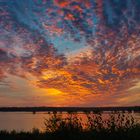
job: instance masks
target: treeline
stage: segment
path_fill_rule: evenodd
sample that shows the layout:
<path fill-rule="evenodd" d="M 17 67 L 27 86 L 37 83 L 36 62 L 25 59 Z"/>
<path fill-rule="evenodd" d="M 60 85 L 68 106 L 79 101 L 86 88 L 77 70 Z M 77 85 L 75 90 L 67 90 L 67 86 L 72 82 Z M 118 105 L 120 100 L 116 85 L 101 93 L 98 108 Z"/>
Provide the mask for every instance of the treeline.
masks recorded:
<path fill-rule="evenodd" d="M 129 107 L 0 107 L 0 112 L 46 112 L 44 111 L 49 112 L 91 112 L 91 111 L 95 112 L 110 111 L 127 111 L 131 112 L 132 111 L 136 112 L 140 112 L 140 106 L 133 106 Z"/>

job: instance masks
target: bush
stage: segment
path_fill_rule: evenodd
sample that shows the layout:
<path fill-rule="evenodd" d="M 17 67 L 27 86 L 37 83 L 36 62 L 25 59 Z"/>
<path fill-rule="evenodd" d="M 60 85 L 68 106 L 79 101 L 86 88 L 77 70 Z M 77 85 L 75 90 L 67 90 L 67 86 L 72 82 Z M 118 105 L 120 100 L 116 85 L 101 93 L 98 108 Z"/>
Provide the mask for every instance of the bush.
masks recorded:
<path fill-rule="evenodd" d="M 136 140 L 140 139 L 140 123 L 136 122 L 132 114 L 130 113 L 124 112 L 111 112 L 106 119 L 103 114 L 104 113 L 96 112 L 97 113 L 90 112 L 86 112 L 85 114 L 86 118 L 83 123 L 83 119 L 79 117 L 77 113 L 74 113 L 70 112 L 65 116 L 56 112 L 55 111 L 52 115 L 51 113 L 49 119 L 45 119 L 45 131 L 43 132 L 36 128 L 33 128 L 31 132 L 27 132 L 21 131 L 22 132 L 17 132 L 14 130 L 10 132 L 9 132 L 5 130 L 0 131 L 0 140 L 47 140 L 87 140 L 105 140 L 103 139 L 112 140 Z"/>

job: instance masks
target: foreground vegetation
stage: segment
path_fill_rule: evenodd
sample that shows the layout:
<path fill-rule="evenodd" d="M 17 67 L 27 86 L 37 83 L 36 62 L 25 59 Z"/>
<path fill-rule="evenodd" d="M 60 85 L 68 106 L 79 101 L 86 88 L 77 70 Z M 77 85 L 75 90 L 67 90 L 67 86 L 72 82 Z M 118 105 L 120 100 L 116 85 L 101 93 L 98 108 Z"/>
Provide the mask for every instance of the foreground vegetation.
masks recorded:
<path fill-rule="evenodd" d="M 107 117 L 103 116 L 103 114 L 99 113 L 100 112 L 92 113 L 85 112 L 86 119 L 85 117 L 83 122 L 82 118 L 76 113 L 68 113 L 65 117 L 61 114 L 59 112 L 59 114 L 54 112 L 50 117 L 49 119 L 45 119 L 44 123 L 45 125 L 45 130 L 41 131 L 35 128 L 30 132 L 18 132 L 14 131 L 14 130 L 10 132 L 6 131 L 0 131 L 0 140 L 105 140 L 103 139 L 112 140 L 139 140 L 140 138 L 140 124 L 134 120 L 134 118 L 132 114 L 131 113 L 127 113 L 113 112 Z"/>

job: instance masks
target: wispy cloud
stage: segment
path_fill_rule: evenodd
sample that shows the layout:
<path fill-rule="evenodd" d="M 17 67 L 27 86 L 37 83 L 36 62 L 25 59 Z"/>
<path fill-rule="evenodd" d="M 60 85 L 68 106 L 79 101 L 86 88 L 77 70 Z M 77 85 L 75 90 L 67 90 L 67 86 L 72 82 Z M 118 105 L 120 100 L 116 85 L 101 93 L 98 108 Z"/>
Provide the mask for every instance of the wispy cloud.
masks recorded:
<path fill-rule="evenodd" d="M 49 104 L 61 105 L 65 105 L 68 99 L 70 101 L 68 105 L 72 105 L 72 103 L 76 105 L 105 105 L 122 104 L 123 102 L 133 104 L 137 103 L 138 92 L 134 92 L 137 84 L 140 78 L 140 37 L 139 32 L 140 28 L 139 13 L 139 2 L 137 1 L 132 3 L 131 0 L 127 0 L 127 2 L 113 0 L 111 1 L 96 0 L 92 1 L 88 0 L 49 0 L 32 0 L 26 1 L 20 0 L 0 0 L 0 64 L 0 87 L 5 86 L 7 81 L 14 85 L 11 76 L 15 76 L 28 81 L 32 85 L 29 85 L 23 94 L 28 91 L 38 93 L 38 97 L 42 95 L 49 97 L 48 100 Z M 131 103 L 129 95 L 135 97 Z M 29 93 L 30 98 L 34 96 L 30 93 Z M 15 89 L 16 85 L 10 87 Z M 131 92 L 127 89 L 134 89 Z M 0 88 L 0 93 L 4 91 Z M 24 89 L 20 88 L 17 92 Z M 41 103 L 42 96 L 39 103 Z M 56 99 L 57 96 L 60 99 Z M 7 84 L 10 88 L 9 83 Z"/>

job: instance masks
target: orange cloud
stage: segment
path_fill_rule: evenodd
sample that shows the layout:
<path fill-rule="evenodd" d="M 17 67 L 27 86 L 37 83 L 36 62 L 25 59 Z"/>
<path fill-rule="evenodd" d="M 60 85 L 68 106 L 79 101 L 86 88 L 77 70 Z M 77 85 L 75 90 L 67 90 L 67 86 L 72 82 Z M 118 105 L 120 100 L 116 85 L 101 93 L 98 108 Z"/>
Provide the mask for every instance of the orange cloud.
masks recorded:
<path fill-rule="evenodd" d="M 128 18 L 129 22 L 112 28 L 112 24 L 107 25 L 108 13 L 104 13 L 105 7 L 103 0 L 95 0 L 95 3 L 89 0 L 55 0 L 50 3 L 47 0 L 43 1 L 43 5 L 34 3 L 37 10 L 29 13 L 33 13 L 28 18 L 28 12 L 22 13 L 17 13 L 17 17 L 15 21 L 7 19 L 10 18 L 10 12 L 2 10 L 0 16 L 6 18 L 6 21 L 2 20 L 0 21 L 1 25 L 0 31 L 2 35 L 0 39 L 0 82 L 3 82 L 7 78 L 6 76 L 10 74 L 30 80 L 31 84 L 44 96 L 50 95 L 51 97 L 55 97 L 56 101 L 60 101 L 61 105 L 66 103 L 66 100 L 70 100 L 69 105 L 75 102 L 75 104 L 92 104 L 93 100 L 98 105 L 98 101 L 115 99 L 116 103 L 125 101 L 130 98 L 126 97 L 125 99 L 123 96 L 124 92 L 128 92 L 127 89 L 131 87 L 135 87 L 135 85 L 140 78 L 140 48 L 139 44 L 140 40 L 139 33 L 139 25 L 134 24 L 133 30 L 131 30 L 130 21 L 134 23 L 134 19 Z M 70 49 L 75 51 L 70 52 L 66 51 L 62 54 L 58 53 L 58 49 L 63 50 L 69 45 L 64 40 L 64 44 L 56 49 L 54 37 L 63 37 L 58 41 L 63 42 L 63 38 L 67 38 L 70 42 L 72 39 L 72 45 Z M 125 11 L 123 16 L 127 19 L 127 10 Z M 79 42 L 79 45 L 73 47 L 74 42 Z M 82 41 L 86 43 L 81 46 L 80 45 Z M 20 20 L 18 14 L 20 14 L 22 18 Z M 83 47 L 83 49 L 79 49 L 78 47 Z M 41 9 L 43 11 L 36 12 Z M 35 77 L 34 81 L 31 77 Z M 36 17 L 32 17 L 33 14 Z M 112 18 L 118 18 L 116 16 Z M 113 9 L 114 7 L 109 6 Z M 15 10 L 12 14 L 17 11 Z M 23 22 L 23 24 L 18 24 Z"/>
<path fill-rule="evenodd" d="M 62 8 L 63 8 L 69 5 L 70 1 L 66 0 L 54 0 L 54 2 L 56 5 L 61 7 Z"/>

